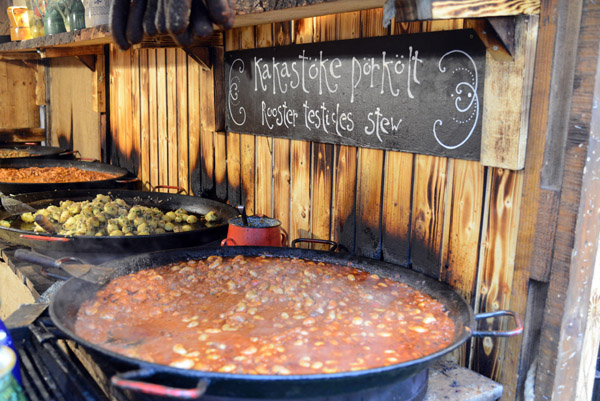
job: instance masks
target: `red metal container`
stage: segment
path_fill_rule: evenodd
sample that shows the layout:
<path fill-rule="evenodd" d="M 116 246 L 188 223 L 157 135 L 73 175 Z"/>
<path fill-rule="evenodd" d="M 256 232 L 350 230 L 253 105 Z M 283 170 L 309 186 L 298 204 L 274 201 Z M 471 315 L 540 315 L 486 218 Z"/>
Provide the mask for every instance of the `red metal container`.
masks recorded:
<path fill-rule="evenodd" d="M 222 246 L 230 245 L 233 246 L 274 246 L 278 247 L 287 245 L 287 235 L 281 227 L 281 222 L 273 218 L 257 216 L 247 216 L 248 225 L 244 225 L 241 217 L 237 217 L 229 220 L 229 224 L 227 236 L 221 243 Z"/>

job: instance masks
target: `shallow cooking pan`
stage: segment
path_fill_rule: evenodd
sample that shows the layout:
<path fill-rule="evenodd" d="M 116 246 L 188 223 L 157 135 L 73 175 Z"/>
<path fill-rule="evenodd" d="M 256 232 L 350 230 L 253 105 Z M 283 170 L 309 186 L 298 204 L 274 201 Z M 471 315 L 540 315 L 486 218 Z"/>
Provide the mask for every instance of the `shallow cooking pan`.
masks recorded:
<path fill-rule="evenodd" d="M 13 145 L 0 145 L 0 159 L 8 159 L 12 160 L 27 159 L 75 159 L 75 152 L 62 148 L 58 147 L 34 145 L 35 144 L 15 144 Z M 12 150 L 28 153 L 26 155 L 14 157 L 5 156 L 5 152 Z"/>
<path fill-rule="evenodd" d="M 68 236 L 36 233 L 15 228 L 0 227 L 0 238 L 12 244 L 27 246 L 44 254 L 57 257 L 68 255 L 76 256 L 90 262 L 100 260 L 114 259 L 120 255 L 136 254 L 160 250 L 195 246 L 225 238 L 229 219 L 238 215 L 236 209 L 224 203 L 198 197 L 165 193 L 125 190 L 88 189 L 90 190 L 70 190 L 43 192 L 16 195 L 12 197 L 36 209 L 44 208 L 50 205 L 58 205 L 61 200 L 83 201 L 95 198 L 97 194 L 110 194 L 115 198 L 120 198 L 131 205 L 135 204 L 158 208 L 162 210 L 175 210 L 181 208 L 191 213 L 204 215 L 213 210 L 220 219 L 211 226 L 185 232 L 145 235 L 145 236 Z M 6 220 L 19 217 L 5 211 L 0 213 L 0 219 Z"/>
<path fill-rule="evenodd" d="M 476 315 L 460 295 L 447 285 L 403 267 L 352 255 L 292 248 L 270 247 L 222 247 L 218 248 L 196 248 L 164 251 L 133 256 L 102 264 L 95 273 L 109 271 L 108 275 L 92 274 L 70 279 L 54 294 L 50 306 L 50 316 L 59 329 L 72 339 L 87 348 L 94 355 L 114 368 L 115 374 L 110 381 L 114 386 L 147 394 L 162 395 L 168 394 L 173 398 L 200 398 L 204 400 L 271 400 L 275 399 L 326 400 L 348 393 L 358 393 L 361 400 L 361 392 L 382 393 L 399 382 L 405 382 L 418 375 L 426 374 L 427 367 L 435 360 L 457 348 L 472 336 L 510 336 L 522 333 L 522 327 L 518 315 L 508 311 Z M 119 354 L 89 342 L 75 334 L 74 327 L 77 312 L 84 301 L 91 298 L 112 278 L 178 261 L 193 259 L 203 259 L 211 255 L 234 256 L 241 255 L 248 256 L 265 256 L 296 258 L 347 265 L 397 281 L 405 283 L 443 303 L 456 328 L 451 344 L 439 351 L 424 357 L 388 366 L 358 371 L 327 374 L 301 375 L 263 375 L 220 373 L 181 369 L 148 362 Z M 477 331 L 475 325 L 477 320 L 498 315 L 511 315 L 515 320 L 516 329 L 508 331 Z M 150 377 L 154 381 L 150 385 L 144 381 Z M 175 382 L 183 388 L 170 388 Z"/>
<path fill-rule="evenodd" d="M 43 168 L 48 167 L 62 167 L 66 168 L 73 167 L 89 171 L 106 173 L 114 175 L 114 178 L 94 181 L 85 181 L 69 183 L 34 183 L 0 182 L 0 192 L 7 194 L 14 194 L 57 190 L 72 189 L 113 188 L 122 188 L 131 184 L 132 180 L 129 172 L 125 169 L 112 165 L 96 162 L 88 162 L 72 160 L 48 159 L 0 159 L 0 168 L 14 168 L 18 169 L 22 168 L 35 167 Z"/>

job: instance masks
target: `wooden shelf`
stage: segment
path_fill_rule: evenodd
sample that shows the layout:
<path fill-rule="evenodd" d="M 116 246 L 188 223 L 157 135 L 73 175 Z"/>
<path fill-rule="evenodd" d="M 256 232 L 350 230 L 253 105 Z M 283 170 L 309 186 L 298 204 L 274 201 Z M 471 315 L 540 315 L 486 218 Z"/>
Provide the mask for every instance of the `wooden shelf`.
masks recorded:
<path fill-rule="evenodd" d="M 112 38 L 107 25 L 102 25 L 91 28 L 87 28 L 74 32 L 67 32 L 33 39 L 22 41 L 9 42 L 0 44 L 0 60 L 22 59 L 34 59 L 71 56 L 89 54 L 97 54 L 103 45 L 112 43 Z M 145 37 L 139 47 L 144 48 L 154 48 L 179 47 L 168 35 L 158 35 L 153 37 Z M 197 39 L 191 47 L 218 46 L 223 46 L 223 32 L 216 32 L 209 37 Z"/>
<path fill-rule="evenodd" d="M 294 20 L 316 16 L 383 7 L 386 0 L 292 0 L 280 1 L 236 0 L 236 8 L 237 12 L 234 27 L 251 26 L 269 23 Z M 395 7 L 388 11 L 388 18 L 395 17 L 404 21 L 455 18 L 474 18 L 504 16 L 512 16 L 522 14 L 539 14 L 540 0 L 517 0 L 492 3 L 488 0 L 473 0 L 464 5 L 450 0 L 395 0 Z M 97 54 L 98 47 L 113 42 L 107 24 L 74 32 L 69 32 L 18 42 L 11 42 L 0 44 L 0 60 L 20 59 L 18 60 L 74 55 Z M 146 37 L 140 46 L 144 48 L 178 47 L 168 35 L 160 35 L 153 37 Z M 209 37 L 198 39 L 191 47 L 223 46 L 223 33 L 218 31 Z M 73 48 L 79 48 L 76 52 Z"/>

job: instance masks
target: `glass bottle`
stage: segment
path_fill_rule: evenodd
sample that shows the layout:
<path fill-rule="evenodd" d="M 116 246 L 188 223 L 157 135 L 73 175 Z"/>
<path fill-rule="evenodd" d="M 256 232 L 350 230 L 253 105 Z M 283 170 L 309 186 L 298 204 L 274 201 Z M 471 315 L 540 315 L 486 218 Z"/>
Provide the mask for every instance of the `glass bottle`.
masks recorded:
<path fill-rule="evenodd" d="M 70 21 L 70 25 L 71 31 L 82 29 L 86 27 L 85 20 L 85 9 L 83 4 L 81 0 L 74 0 L 71 7 Z"/>
<path fill-rule="evenodd" d="M 51 35 L 67 31 L 65 24 L 65 18 L 63 18 L 63 13 L 57 0 L 50 0 L 47 7 L 47 11 L 44 20 L 45 35 Z"/>

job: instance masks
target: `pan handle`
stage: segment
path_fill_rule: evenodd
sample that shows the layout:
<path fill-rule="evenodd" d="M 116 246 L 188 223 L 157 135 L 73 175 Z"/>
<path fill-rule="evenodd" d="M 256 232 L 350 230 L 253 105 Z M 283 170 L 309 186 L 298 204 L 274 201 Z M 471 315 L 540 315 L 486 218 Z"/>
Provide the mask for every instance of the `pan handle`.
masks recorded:
<path fill-rule="evenodd" d="M 515 323 L 515 328 L 511 330 L 505 331 L 482 331 L 474 330 L 472 335 L 478 337 L 509 337 L 518 335 L 523 333 L 523 325 L 520 317 L 518 313 L 508 310 L 501 310 L 493 312 L 476 314 L 475 317 L 475 321 L 479 320 L 503 316 L 509 316 L 513 318 Z"/>
<path fill-rule="evenodd" d="M 150 378 L 157 373 L 150 369 L 141 369 L 139 370 L 122 373 L 117 374 L 111 378 L 112 385 L 121 389 L 129 390 L 145 394 L 182 399 L 198 399 L 204 395 L 210 383 L 209 379 L 203 379 L 199 380 L 197 386 L 191 389 L 185 389 L 166 386 L 158 384 L 141 381 L 138 380 Z"/>
<path fill-rule="evenodd" d="M 187 190 L 185 188 L 177 186 L 163 185 L 158 185 L 154 187 L 153 186 L 153 191 L 160 189 L 170 189 L 177 190 L 177 193 L 180 194 L 180 193 L 187 194 Z"/>
<path fill-rule="evenodd" d="M 57 242 L 68 242 L 72 240 L 71 238 L 61 237 L 46 236 L 36 235 L 22 234 L 21 233 L 20 238 L 32 240 L 36 241 Z"/>
<path fill-rule="evenodd" d="M 297 238 L 292 241 L 291 246 L 292 248 L 296 248 L 296 244 L 303 242 L 311 243 L 324 244 L 330 245 L 331 247 L 328 252 L 332 252 L 336 250 L 338 246 L 338 244 L 334 241 L 318 239 L 306 238 Z"/>

